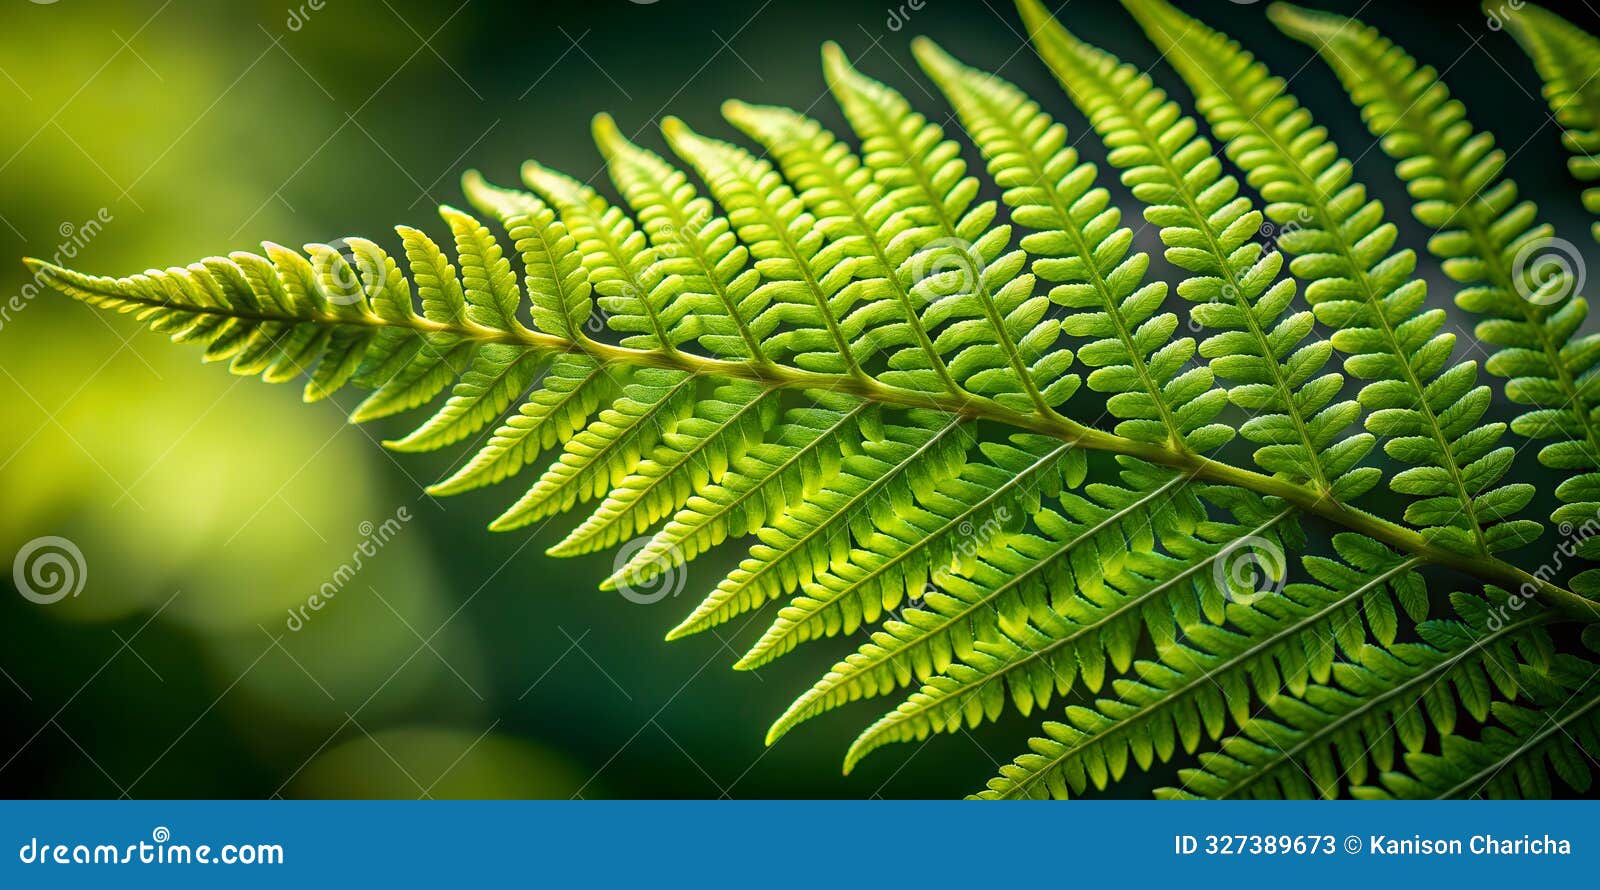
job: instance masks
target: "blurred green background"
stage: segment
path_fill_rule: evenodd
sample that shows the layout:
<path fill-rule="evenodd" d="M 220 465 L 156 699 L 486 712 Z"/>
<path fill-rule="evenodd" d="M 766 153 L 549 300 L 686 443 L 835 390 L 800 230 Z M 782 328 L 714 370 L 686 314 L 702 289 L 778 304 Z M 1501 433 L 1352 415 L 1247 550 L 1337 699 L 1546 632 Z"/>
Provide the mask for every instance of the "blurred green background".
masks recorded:
<path fill-rule="evenodd" d="M 760 740 L 772 717 L 856 642 L 832 639 L 753 674 L 728 670 L 765 621 L 668 645 L 660 639 L 743 551 L 731 545 L 691 566 L 681 594 L 647 606 L 595 590 L 612 556 L 556 561 L 541 555 L 578 517 L 564 517 L 536 533 L 488 534 L 482 527 L 521 492 L 506 485 L 438 502 L 420 491 L 468 454 L 468 445 L 425 457 L 387 455 L 376 443 L 410 430 L 415 415 L 358 429 L 343 422 L 355 393 L 306 408 L 294 388 L 237 379 L 134 325 L 47 293 L 4 316 L 0 334 L 0 552 L 6 560 L 40 536 L 65 536 L 80 549 L 87 570 L 80 595 L 40 605 L 7 588 L 0 600 L 0 794 L 11 797 L 529 796 L 542 797 L 949 797 L 972 791 L 1022 748 L 1038 721 L 1010 715 L 995 726 L 877 755 L 846 779 L 837 768 L 850 737 L 897 698 L 850 707 L 816 720 L 765 751 Z M 600 164 L 587 135 L 590 115 L 608 110 L 646 145 L 661 147 L 652 124 L 674 112 L 705 132 L 732 137 L 716 111 L 726 97 L 794 105 L 839 126 L 816 60 L 820 43 L 837 39 L 864 70 L 901 88 L 924 111 L 946 114 L 911 70 L 908 41 L 919 32 L 1028 89 L 1077 133 L 1087 129 L 1020 37 L 1020 22 L 1004 0 L 885 2 L 408 2 L 11 1 L 0 29 L 0 255 L 54 256 L 89 273 L 124 274 L 275 241 L 292 245 L 363 233 L 396 250 L 396 222 L 442 233 L 433 205 L 458 201 L 456 179 L 471 166 L 508 185 L 527 156 L 586 179 Z M 1366 7 L 1362 15 L 1434 65 L 1513 156 L 1510 172 L 1571 241 L 1582 240 L 1585 221 L 1527 59 L 1469 3 Z M 1401 199 L 1391 171 L 1322 64 L 1269 28 L 1260 3 L 1184 3 L 1264 56 L 1335 131 L 1377 192 Z M 1146 66 L 1155 54 L 1114 2 L 1071 0 L 1060 15 L 1078 34 Z M 300 631 L 286 627 L 289 612 L 337 574 L 386 519 L 399 529 Z M 19 262 L 0 263 L 0 301 L 28 283 Z M 1597 17 L 1576 3 L 1555 8 L 1591 29 Z M 1118 792 L 1140 794 L 1151 781 L 1135 777 Z M 1091 159 L 1104 154 L 1092 137 L 1078 144 Z M 1354 14 L 1366 3 L 1316 4 Z M 1421 233 L 1395 212 L 1414 245 Z"/>

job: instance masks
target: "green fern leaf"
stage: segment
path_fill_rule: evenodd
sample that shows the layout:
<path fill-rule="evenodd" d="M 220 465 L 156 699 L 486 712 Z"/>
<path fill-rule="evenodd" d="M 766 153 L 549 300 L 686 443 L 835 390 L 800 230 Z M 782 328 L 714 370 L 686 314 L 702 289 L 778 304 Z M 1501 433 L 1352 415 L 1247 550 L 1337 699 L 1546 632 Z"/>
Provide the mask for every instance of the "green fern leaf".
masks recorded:
<path fill-rule="evenodd" d="M 584 356 L 565 356 L 555 361 L 545 373 L 536 388 L 514 413 L 495 430 L 488 443 L 451 477 L 428 488 L 428 492 L 436 496 L 450 495 L 499 482 L 515 474 L 558 442 L 566 441 L 585 426 L 602 403 L 609 403 L 619 389 L 617 373 Z"/>
<path fill-rule="evenodd" d="M 914 689 L 846 752 L 846 771 L 879 747 L 1043 709 L 1075 690 L 1100 696 L 1092 707 L 1071 706 L 985 796 L 1074 795 L 1237 730 L 1169 796 L 1548 792 L 1550 772 L 1576 785 L 1589 781 L 1579 758 L 1594 728 L 1572 656 L 1555 656 L 1544 623 L 1600 613 L 1548 568 L 1531 575 L 1497 555 L 1539 533 L 1519 516 L 1531 488 L 1505 482 L 1513 460 L 1473 362 L 1454 362 L 1442 311 L 1424 311 L 1414 258 L 1307 114 L 1250 55 L 1157 0 L 1129 2 L 1186 79 L 1247 182 L 1228 176 L 1194 121 L 1149 78 L 1070 35 L 1033 0 L 1021 0 L 1024 21 L 1161 238 L 1200 342 L 1189 336 L 1107 190 L 1042 105 L 919 39 L 914 53 L 953 107 L 988 169 L 972 172 L 945 129 L 827 45 L 823 71 L 854 136 L 849 143 L 791 109 L 727 103 L 723 114 L 764 151 L 703 136 L 673 117 L 662 128 L 684 171 L 597 118 L 593 133 L 623 202 L 532 161 L 521 168 L 529 192 L 464 177 L 468 203 L 506 235 L 510 252 L 474 215 L 443 207 L 450 250 L 403 226 L 399 262 L 362 238 L 245 253 L 113 280 L 28 260 L 37 280 L 91 305 L 128 314 L 242 373 L 281 383 L 304 375 L 308 401 L 354 386 L 372 391 L 351 415 L 365 421 L 433 403 L 429 418 L 392 447 L 419 452 L 487 436 L 434 494 L 486 487 L 544 465 L 492 528 L 517 528 L 593 504 L 553 555 L 619 550 L 605 588 L 628 592 L 725 543 L 749 553 L 668 636 L 685 636 L 788 597 L 738 668 L 757 667 L 820 637 L 861 633 L 864 640 L 774 722 L 768 740 L 853 701 Z M 1585 452 L 1592 338 L 1576 337 L 1582 299 L 1528 313 L 1504 299 L 1517 283 L 1495 269 L 1542 229 L 1430 73 L 1369 33 L 1329 49 L 1371 60 L 1358 100 L 1397 123 L 1394 150 L 1463 292 L 1511 398 L 1530 406 L 1514 430 L 1555 435 L 1545 462 L 1583 473 L 1563 487 L 1567 512 L 1600 499 Z M 1464 573 L 1505 605 L 1457 596 L 1462 621 L 1428 621 L 1422 567 Z M 1353 505 L 1383 474 L 1365 461 L 1378 440 L 1406 466 L 1388 485 L 1415 499 L 1399 522 Z M 1336 559 L 1310 552 L 1300 521 L 1311 517 L 1334 526 Z M 1303 309 L 1279 253 L 1256 242 L 1264 214 L 1306 286 Z M 1228 462 L 1230 402 L 1259 471 Z M 1524 700 L 1556 712 L 1577 746 L 1533 724 Z M 1364 386 L 1352 402 L 1328 362 L 1335 348 Z M 1530 597 L 1557 608 L 1506 626 Z M 1456 713 L 1495 721 L 1470 741 Z M 1469 209 L 1460 224 L 1438 218 L 1440 199 Z M 1104 408 L 1115 431 L 1077 418 Z M 1313 337 L 1314 321 L 1334 330 L 1331 346 Z"/>
<path fill-rule="evenodd" d="M 894 513 L 875 518 L 871 533 L 857 536 L 858 545 L 843 564 L 815 577 L 786 608 L 740 663 L 739 667 L 757 667 L 811 638 L 851 632 L 895 608 L 908 596 L 919 596 L 927 588 L 973 564 L 978 557 L 1019 531 L 1028 517 L 1040 512 L 1042 499 L 1058 496 L 1064 487 L 1080 485 L 1088 469 L 1083 455 L 1057 439 L 1018 435 L 1009 443 L 982 443 L 979 447 L 987 461 L 972 461 L 913 504 L 897 504 Z"/>
<path fill-rule="evenodd" d="M 682 506 L 694 492 L 722 479 L 732 464 L 760 439 L 778 414 L 778 390 L 743 382 L 721 386 L 708 398 L 696 399 L 692 413 L 661 434 L 661 443 L 607 494 L 594 513 L 547 553 L 553 556 L 569 556 L 606 548 L 643 531 Z"/>
<path fill-rule="evenodd" d="M 971 423 L 957 416 L 917 414 L 910 418 L 916 425 L 882 425 L 876 436 L 871 434 L 860 444 L 860 453 L 846 457 L 834 477 L 757 534 L 759 540 L 745 560 L 671 633 L 682 636 L 719 624 L 810 582 L 829 569 L 847 564 L 852 539 L 870 535 L 873 520 L 910 508 L 913 502 L 930 495 L 938 483 L 959 473 L 974 442 Z M 753 652 L 735 666 L 751 668 L 766 660 Z"/>
<path fill-rule="evenodd" d="M 1219 332 L 1199 345 L 1219 377 L 1234 381 L 1228 398 L 1254 415 L 1239 431 L 1259 446 L 1254 458 L 1264 469 L 1307 481 L 1341 499 L 1355 498 L 1378 482 L 1377 468 L 1356 466 L 1374 444 L 1371 434 L 1345 434 L 1361 409 L 1354 401 L 1333 402 L 1344 382 L 1337 372 L 1321 373 L 1332 347 L 1319 339 L 1308 344 L 1313 319 L 1308 311 L 1284 315 L 1295 294 L 1294 280 L 1282 275 L 1283 258 L 1252 241 L 1263 219 L 1232 177 L 1225 175 L 1209 141 L 1198 134 L 1198 126 L 1142 72 L 1074 38 L 1034 0 L 1018 3 L 1039 52 L 1112 151 L 1109 158 L 1136 197 L 1147 204 L 1146 220 L 1160 226 L 1169 262 L 1195 275 L 1177 288 L 1180 295 L 1199 304 L 1190 312 L 1195 321 Z"/>
<path fill-rule="evenodd" d="M 1357 797 L 1368 799 L 1398 797 L 1436 799 L 1475 797 L 1498 798 L 1546 798 L 1552 796 L 1551 771 L 1582 794 L 1592 785 L 1592 765 L 1600 751 L 1600 691 L 1592 681 L 1600 667 L 1574 655 L 1559 655 L 1547 673 L 1523 669 L 1522 680 L 1537 691 L 1531 708 L 1500 700 L 1493 705 L 1494 722 L 1476 740 L 1457 735 L 1445 736 L 1439 753 L 1417 752 L 1405 755 L 1405 769 L 1383 773 L 1380 786 L 1361 786 L 1351 790 Z"/>
<path fill-rule="evenodd" d="M 1285 540 L 1296 540 L 1297 531 L 1286 523 L 1293 511 L 1269 514 L 1265 505 L 1226 501 L 1214 490 L 1185 485 L 1185 479 L 1131 467 L 1124 474 L 1128 487 L 1091 484 L 1083 497 L 1063 497 L 1061 514 L 1045 513 L 1036 518 L 1044 537 L 1018 536 L 983 569 L 953 583 L 875 635 L 872 644 L 839 665 L 790 710 L 791 720 L 856 697 L 891 688 L 880 675 L 913 657 L 935 659 L 921 689 L 862 733 L 846 755 L 847 771 L 869 753 L 889 743 L 920 740 L 935 732 L 950 732 L 999 717 L 1008 701 L 1024 715 L 1069 692 L 1079 680 L 1091 691 L 1099 691 L 1108 673 L 1107 659 L 1116 673 L 1127 671 L 1143 633 L 1159 646 L 1172 644 L 1181 628 L 1205 619 L 1222 622 L 1234 577 L 1226 563 L 1239 559 L 1281 564 Z M 1257 525 L 1207 523 L 1203 501 L 1224 501 Z M 1175 557 L 1153 549 L 1156 540 Z"/>
<path fill-rule="evenodd" d="M 1285 693 L 1301 698 L 1310 682 L 1327 682 L 1337 649 L 1354 656 L 1365 643 L 1359 616 L 1363 614 L 1372 633 L 1386 646 L 1394 642 L 1393 597 L 1424 604 L 1415 594 L 1423 582 L 1414 572 L 1418 561 L 1401 557 L 1364 538 L 1346 533 L 1334 539 L 1345 562 L 1306 556 L 1304 566 L 1319 583 L 1293 583 L 1253 603 L 1233 603 L 1227 617 L 1236 630 L 1201 623 L 1188 627 L 1185 638 L 1162 648 L 1159 660 L 1138 662 L 1134 678 L 1113 681 L 1116 698 L 1101 699 L 1092 707 L 1068 707 L 1066 723 L 1046 723 L 1046 738 L 1032 740 L 1032 751 L 1004 768 L 980 796 L 990 798 L 1051 796 L 1061 798 L 1082 793 L 1091 783 L 1098 789 L 1125 774 L 1130 758 L 1142 769 L 1171 758 L 1179 749 L 1192 754 L 1205 736 L 1216 740 L 1230 719 L 1238 725 L 1249 719 L 1252 694 L 1269 704 Z"/>
<path fill-rule="evenodd" d="M 1485 0 L 1484 7 L 1492 23 L 1501 24 L 1514 36 L 1532 60 L 1544 84 L 1544 94 L 1557 121 L 1563 129 L 1563 142 L 1571 153 L 1568 165 L 1573 176 L 1584 183 L 1600 180 L 1600 97 L 1596 75 L 1600 70 L 1600 40 L 1546 9 L 1528 2 L 1506 3 L 1501 0 Z M 1583 205 L 1592 214 L 1600 215 L 1600 187 L 1591 187 L 1583 191 Z M 1595 223 L 1590 231 L 1600 241 L 1600 223 Z"/>
<path fill-rule="evenodd" d="M 920 274 L 914 253 L 930 239 L 912 220 L 911 208 L 901 208 L 886 199 L 887 192 L 855 154 L 814 121 L 788 109 L 731 102 L 724 107 L 725 116 L 773 156 L 824 234 L 860 263 L 854 266 L 856 280 L 845 287 L 855 308 L 840 324 L 870 341 L 875 352 L 890 352 L 894 357 L 878 379 L 887 384 L 921 392 L 965 395 L 921 318 L 922 300 L 910 293 Z"/>
<path fill-rule="evenodd" d="M 1507 377 L 1506 396 L 1533 407 L 1514 421 L 1511 429 L 1525 436 L 1558 440 L 1540 450 L 1540 460 L 1549 466 L 1584 471 L 1560 485 L 1556 493 L 1569 503 L 1551 516 L 1554 521 L 1579 525 L 1600 513 L 1600 425 L 1588 381 L 1600 360 L 1600 336 L 1575 337 L 1588 312 L 1572 270 L 1559 264 L 1561 245 L 1549 225 L 1538 223 L 1532 202 L 1517 202 L 1517 186 L 1502 176 L 1505 158 L 1489 134 L 1475 131 L 1434 70 L 1423 66 L 1372 29 L 1352 20 L 1275 6 L 1273 18 L 1285 32 L 1316 45 L 1363 109 L 1363 115 L 1416 199 L 1414 215 L 1437 232 L 1428 248 L 1442 259 L 1445 273 L 1468 287 L 1455 295 L 1458 306 L 1493 318 L 1477 326 L 1478 338 L 1502 348 L 1487 360 L 1488 371 Z M 1507 485 L 1485 494 L 1487 511 L 1501 518 L 1515 514 L 1533 497 L 1533 485 Z M 1536 523 L 1519 519 L 1521 540 L 1531 540 L 1539 534 Z M 1591 559 L 1600 555 L 1598 544 L 1580 544 L 1580 552 Z"/>
<path fill-rule="evenodd" d="M 1034 276 L 1022 271 L 1028 259 L 1025 250 L 1008 250 L 1010 227 L 993 224 L 997 211 L 993 202 L 974 202 L 980 183 L 967 173 L 957 144 L 946 139 L 942 129 L 911 109 L 902 95 L 852 69 L 836 44 L 824 47 L 824 65 L 830 88 L 864 144 L 865 163 L 896 205 L 910 202 L 922 245 L 911 263 L 919 273 L 911 294 L 929 303 L 921 318 L 925 327 L 945 326 L 934 343 L 942 354 L 956 352 L 948 367 L 966 390 L 990 397 L 1002 405 L 1047 416 L 1078 387 L 1077 377 L 1063 374 L 1073 359 L 1071 351 L 1054 348 L 1061 322 L 1045 315 L 1050 301 L 1033 293 Z"/>
<path fill-rule="evenodd" d="M 862 426 L 879 409 L 869 402 L 835 394 L 807 392 L 814 406 L 789 410 L 785 422 L 765 441 L 752 446 L 718 482 L 690 497 L 683 507 L 612 576 L 602 583 L 602 589 L 615 589 L 622 583 L 643 583 L 730 538 L 742 537 L 773 523 L 837 476 L 843 457 L 857 453 Z M 681 633 L 674 630 L 667 639 L 676 639 Z"/>
<path fill-rule="evenodd" d="M 1435 545 L 1464 553 L 1500 551 L 1526 544 L 1533 529 L 1522 521 L 1497 522 L 1496 509 L 1508 499 L 1495 487 L 1508 468 L 1515 449 L 1499 443 L 1505 424 L 1480 422 L 1491 400 L 1490 388 L 1478 384 L 1475 362 L 1450 364 L 1455 335 L 1443 332 L 1444 311 L 1422 309 L 1427 284 L 1415 276 L 1416 258 L 1411 250 L 1393 250 L 1399 232 L 1352 178 L 1352 166 L 1275 76 L 1235 43 L 1160 0 L 1124 0 L 1148 34 L 1196 94 L 1199 107 L 1253 185 L 1268 199 L 1267 214 L 1279 224 L 1278 243 L 1296 257 L 1290 269 L 1309 282 L 1305 293 L 1319 321 L 1335 329 L 1332 345 L 1346 354 L 1345 369 L 1353 376 L 1374 381 L 1359 391 L 1368 429 L 1384 440 L 1387 454 L 1413 466 L 1389 479 L 1394 492 L 1421 498 L 1408 508 L 1407 517 Z"/>
<path fill-rule="evenodd" d="M 1424 642 L 1363 647 L 1350 662 L 1335 664 L 1332 683 L 1314 685 L 1301 697 L 1280 696 L 1268 705 L 1273 716 L 1253 716 L 1240 725 L 1238 734 L 1223 741 L 1218 751 L 1201 755 L 1199 768 L 1180 771 L 1183 787 L 1158 791 L 1158 797 L 1332 798 L 1394 768 L 1399 752 L 1408 756 L 1422 752 L 1432 730 L 1447 738 L 1456 731 L 1459 706 L 1475 721 L 1487 720 L 1492 705 L 1485 691 L 1494 688 L 1507 697 L 1515 697 L 1519 688 L 1518 664 L 1543 672 L 1548 669 L 1551 643 L 1542 626 L 1549 616 L 1535 615 L 1489 629 L 1446 620 L 1427 622 L 1417 628 Z"/>
<path fill-rule="evenodd" d="M 714 355 L 765 361 L 761 344 L 776 328 L 777 317 L 763 314 L 765 294 L 758 294 L 759 272 L 748 267 L 749 250 L 738 242 L 727 219 L 717 216 L 708 200 L 697 194 L 685 175 L 654 154 L 635 145 L 622 136 L 610 117 L 602 115 L 594 121 L 595 139 L 605 157 L 614 182 L 635 211 L 656 252 L 661 272 L 679 288 L 670 302 L 677 307 L 678 322 L 667 333 L 673 343 L 694 337 Z"/>
<path fill-rule="evenodd" d="M 925 39 L 916 45 L 918 58 L 958 110 L 961 120 L 983 153 L 1017 221 L 1035 231 L 1021 240 L 1022 249 L 1035 256 L 1033 270 L 1054 285 L 1048 299 L 1072 311 L 1058 323 L 1070 335 L 1093 338 L 1078 351 L 1079 360 L 1096 369 L 1087 380 L 1090 389 L 1111 394 L 1106 407 L 1121 420 L 1115 432 L 1130 439 L 1167 443 L 1198 452 L 1212 451 L 1231 439 L 1234 430 L 1214 421 L 1227 399 L 1206 368 L 1182 370 L 1196 351 L 1192 338 L 1171 339 L 1179 323 L 1175 313 L 1157 313 L 1167 295 L 1165 282 L 1141 283 L 1149 262 L 1147 254 L 1128 252 L 1133 238 L 1103 189 L 1095 188 L 1093 165 L 1078 162 L 1076 152 L 1066 146 L 1066 131 L 1010 84 L 962 65 Z"/>

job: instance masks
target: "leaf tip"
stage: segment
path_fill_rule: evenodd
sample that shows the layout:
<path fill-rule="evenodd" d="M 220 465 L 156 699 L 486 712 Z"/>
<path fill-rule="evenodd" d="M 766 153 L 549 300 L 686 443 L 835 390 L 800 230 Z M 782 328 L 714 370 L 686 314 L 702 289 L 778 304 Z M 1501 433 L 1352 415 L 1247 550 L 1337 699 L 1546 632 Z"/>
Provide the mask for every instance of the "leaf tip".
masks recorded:
<path fill-rule="evenodd" d="M 592 119 L 591 128 L 592 136 L 602 154 L 609 160 L 626 142 L 619 129 L 614 119 L 609 113 L 601 112 Z"/>
<path fill-rule="evenodd" d="M 695 135 L 692 129 L 680 118 L 675 115 L 668 115 L 660 122 L 660 129 L 668 140 Z"/>

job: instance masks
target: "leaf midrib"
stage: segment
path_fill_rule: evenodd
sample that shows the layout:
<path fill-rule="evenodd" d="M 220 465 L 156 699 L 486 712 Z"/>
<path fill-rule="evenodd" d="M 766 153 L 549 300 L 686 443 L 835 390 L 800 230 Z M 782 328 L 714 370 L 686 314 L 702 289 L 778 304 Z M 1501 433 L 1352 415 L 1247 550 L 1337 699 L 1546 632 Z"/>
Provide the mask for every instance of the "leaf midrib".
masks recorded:
<path fill-rule="evenodd" d="M 1123 455 L 1178 469 L 1197 479 L 1233 485 L 1277 498 L 1397 549 L 1508 589 L 1531 588 L 1540 599 L 1578 618 L 1592 621 L 1600 612 L 1600 604 L 1492 556 L 1463 554 L 1430 544 L 1414 530 L 1354 508 L 1295 483 L 1192 454 L 1179 454 L 1157 444 L 1132 440 L 1082 424 L 1058 414 L 1049 418 L 1011 409 L 989 400 L 975 400 L 909 390 L 872 380 L 865 381 L 750 360 L 712 358 L 682 351 L 644 350 L 589 340 L 571 341 L 534 331 L 502 331 L 475 325 L 447 325 L 417 316 L 396 322 L 367 314 L 338 318 L 319 311 L 306 318 L 209 306 L 194 306 L 94 289 L 96 279 L 86 275 L 76 282 L 69 271 L 39 260 L 28 260 L 40 275 L 56 278 L 64 292 L 86 294 L 102 302 L 273 323 L 401 327 L 488 342 L 528 346 L 553 352 L 585 355 L 600 363 L 669 369 L 777 384 L 787 388 L 832 390 L 900 408 L 924 408 L 972 420 L 984 420 L 1057 438 L 1089 449 Z"/>

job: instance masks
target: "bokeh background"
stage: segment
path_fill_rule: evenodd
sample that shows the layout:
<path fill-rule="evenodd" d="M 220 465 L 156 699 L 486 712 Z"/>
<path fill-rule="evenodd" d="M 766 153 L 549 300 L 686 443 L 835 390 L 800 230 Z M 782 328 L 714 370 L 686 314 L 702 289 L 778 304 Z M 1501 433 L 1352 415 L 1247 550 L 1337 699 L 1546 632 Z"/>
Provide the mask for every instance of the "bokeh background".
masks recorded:
<path fill-rule="evenodd" d="M 690 567 L 682 594 L 648 606 L 595 590 L 612 556 L 557 561 L 542 556 L 577 517 L 534 531 L 489 535 L 482 527 L 520 492 L 503 486 L 437 502 L 421 493 L 469 452 L 391 456 L 377 443 L 408 431 L 415 415 L 358 429 L 344 422 L 355 393 L 306 408 L 294 388 L 235 378 L 132 324 L 47 293 L 0 322 L 0 562 L 43 535 L 71 539 L 88 569 L 80 594 L 46 606 L 23 598 L 0 572 L 0 796 L 19 797 L 519 796 L 524 797 L 949 797 L 973 791 L 1035 731 L 1037 719 L 1009 716 L 993 727 L 877 754 L 847 778 L 837 768 L 850 737 L 897 698 L 841 709 L 763 749 L 767 724 L 855 640 L 812 645 L 752 675 L 728 669 L 765 621 L 668 645 L 660 640 L 742 551 L 730 546 Z M 321 0 L 213 3 L 197 0 L 8 1 L 0 19 L 0 257 L 0 298 L 23 292 L 27 279 L 16 257 L 67 252 L 70 266 L 116 275 L 276 241 L 292 245 L 363 233 L 394 249 L 396 222 L 443 233 L 433 206 L 458 201 L 457 178 L 471 166 L 508 185 L 527 156 L 586 179 L 599 171 L 587 124 L 602 109 L 648 146 L 661 147 L 653 124 L 673 112 L 706 132 L 732 137 L 716 111 L 726 97 L 794 105 L 839 126 L 816 59 L 822 41 L 837 39 L 864 70 L 900 88 L 925 112 L 946 114 L 914 69 L 907 43 L 919 32 L 1025 87 L 1077 132 L 1087 128 L 1021 38 L 1019 18 L 1003 0 L 524 3 Z M 1584 243 L 1586 223 L 1530 64 L 1470 3 L 1323 2 L 1311 5 L 1361 15 L 1446 72 L 1450 87 L 1513 154 L 1509 171 L 1571 241 Z M 1367 181 L 1398 208 L 1404 193 L 1324 65 L 1269 27 L 1262 3 L 1184 3 L 1264 56 L 1335 131 Z M 1156 54 L 1113 1 L 1070 0 L 1059 14 L 1076 33 L 1145 66 Z M 400 528 L 300 631 L 289 630 L 288 613 L 336 574 L 385 520 Z M 1600 16 L 1576 2 L 1552 6 L 1592 30 Z M 1418 246 L 1423 234 L 1400 210 L 1390 214 Z M 1159 775 L 1118 785 L 1118 793 L 1141 794 Z M 1103 155 L 1092 137 L 1079 146 L 1092 159 Z"/>

